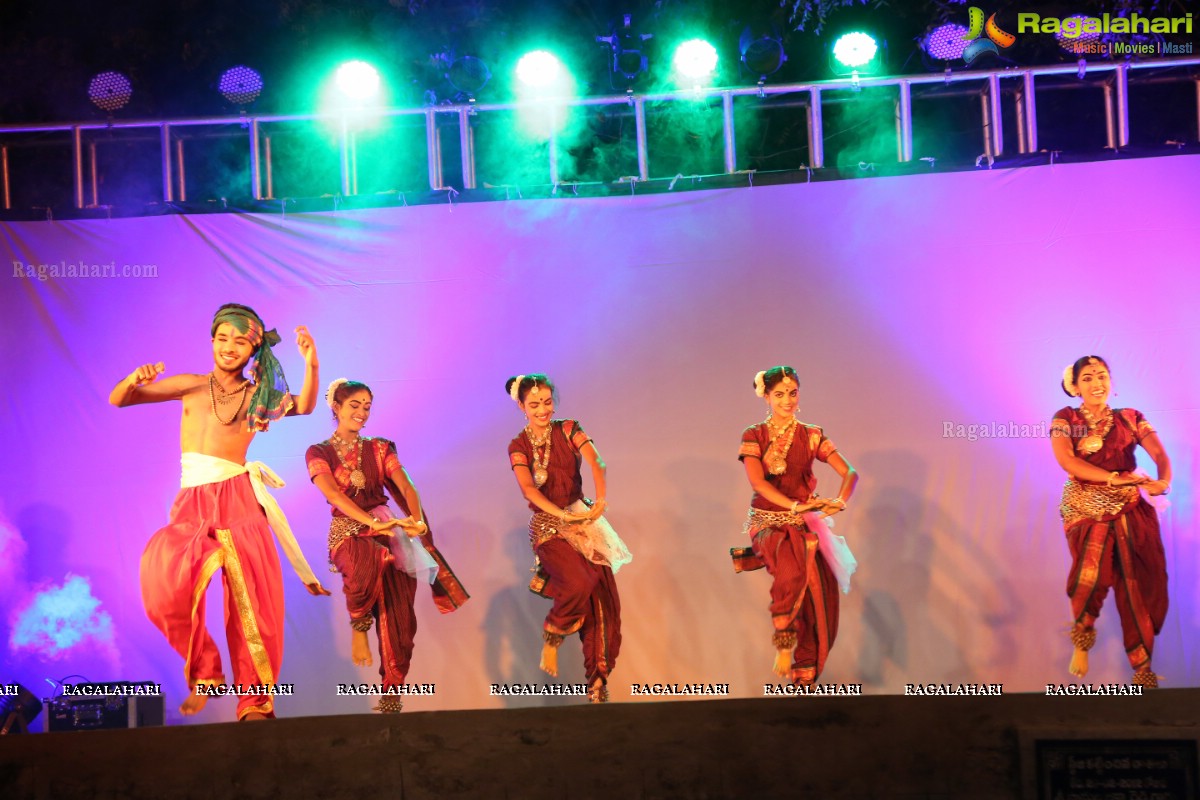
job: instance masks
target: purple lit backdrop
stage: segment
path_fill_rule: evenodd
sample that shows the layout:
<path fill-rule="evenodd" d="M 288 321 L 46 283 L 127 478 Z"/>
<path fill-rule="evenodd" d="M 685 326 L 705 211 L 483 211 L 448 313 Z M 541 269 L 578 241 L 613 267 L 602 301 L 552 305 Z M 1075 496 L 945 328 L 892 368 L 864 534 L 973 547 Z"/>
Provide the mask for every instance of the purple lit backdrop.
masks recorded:
<path fill-rule="evenodd" d="M 545 370 L 559 381 L 562 415 L 580 418 L 610 466 L 611 519 L 636 555 L 619 577 L 625 608 L 625 644 L 612 696 L 625 701 L 629 682 L 729 682 L 736 696 L 755 696 L 771 678 L 766 574 L 733 575 L 726 551 L 738 543 L 749 491 L 735 455 L 739 432 L 764 414 L 750 387 L 753 372 L 777 363 L 795 364 L 802 377 L 801 418 L 821 424 L 864 476 L 853 505 L 837 522 L 861 561 L 825 679 L 864 683 L 867 692 L 900 693 L 905 682 L 988 681 L 1022 692 L 1067 679 L 1067 552 L 1055 510 L 1063 477 L 1044 438 L 945 439 L 945 424 L 1042 424 L 1068 400 L 1056 386 L 1062 366 L 1083 353 L 1098 352 L 1111 360 L 1119 404 L 1140 408 L 1157 427 L 1175 463 L 1175 485 L 1164 527 L 1173 602 L 1154 662 L 1174 687 L 1198 685 L 1195 463 L 1198 325 L 1191 320 L 1200 291 L 1194 187 L 1200 183 L 1200 158 L 1172 158 L 634 197 L 436 206 L 282 217 L 227 215 L 46 223 L 2 224 L 5 262 L 155 264 L 157 279 L 7 279 L 2 295 L 4 416 L 10 456 L 2 467 L 0 678 L 47 690 L 43 678 L 152 679 L 165 684 L 171 719 L 180 699 L 182 662 L 143 616 L 138 583 L 138 558 L 150 533 L 163 524 L 178 483 L 178 405 L 113 409 L 105 401 L 113 384 L 140 363 L 163 360 L 169 372 L 209 369 L 208 321 L 223 301 L 247 302 L 285 336 L 277 351 L 297 390 L 302 364 L 288 331 L 306 323 L 319 345 L 323 385 L 339 375 L 364 380 L 377 392 L 369 433 L 392 437 L 424 497 L 444 552 L 474 597 L 460 612 L 441 617 L 422 591 L 412 682 L 437 682 L 437 696 L 410 700 L 412 710 L 500 706 L 486 688 L 497 681 L 542 681 L 535 660 L 546 602 L 528 593 L 527 515 L 504 456 L 523 419 L 501 390 L 509 374 Z M 279 703 L 284 715 L 359 712 L 369 704 L 333 696 L 335 682 L 374 680 L 374 671 L 352 667 L 339 577 L 324 571 L 327 507 L 305 475 L 302 452 L 332 430 L 323 405 L 312 417 L 282 420 L 250 448 L 289 482 L 277 493 L 314 568 L 330 578 L 333 598 L 311 598 L 287 572 L 287 640 L 281 680 L 296 683 L 296 696 Z M 1103 613 L 1091 679 L 1128 679 L 1112 601 Z M 22 610 L 52 588 L 74 639 L 13 633 L 34 623 Z M 230 720 L 233 704 L 219 700 L 197 719 Z M 578 647 L 569 646 L 562 680 L 580 678 Z M 210 592 L 210 624 L 221 643 L 219 593 Z M 833 472 L 822 470 L 821 489 L 834 491 Z"/>

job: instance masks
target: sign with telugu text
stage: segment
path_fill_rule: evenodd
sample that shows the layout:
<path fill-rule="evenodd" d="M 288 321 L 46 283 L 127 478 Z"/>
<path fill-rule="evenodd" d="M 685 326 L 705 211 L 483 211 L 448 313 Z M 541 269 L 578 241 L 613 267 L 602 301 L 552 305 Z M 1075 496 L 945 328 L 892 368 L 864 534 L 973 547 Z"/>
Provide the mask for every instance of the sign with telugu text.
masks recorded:
<path fill-rule="evenodd" d="M 1036 740 L 1035 748 L 1039 800 L 1172 800 L 1197 797 L 1197 741 L 1189 739 L 1164 740 L 1132 739 L 1107 739 L 1103 740 Z"/>

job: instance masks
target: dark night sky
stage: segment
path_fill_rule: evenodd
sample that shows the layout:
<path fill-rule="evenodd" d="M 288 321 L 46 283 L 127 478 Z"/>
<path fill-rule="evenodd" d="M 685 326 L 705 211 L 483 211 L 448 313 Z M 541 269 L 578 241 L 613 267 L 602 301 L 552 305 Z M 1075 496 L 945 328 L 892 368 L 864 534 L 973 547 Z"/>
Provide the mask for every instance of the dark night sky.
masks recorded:
<path fill-rule="evenodd" d="M 430 54 L 478 54 L 492 64 L 500 77 L 526 43 L 542 34 L 570 54 L 594 92 L 608 92 L 603 52 L 592 37 L 605 33 L 624 11 L 656 37 L 649 50 L 687 32 L 702 32 L 717 44 L 727 65 L 737 62 L 737 38 L 745 23 L 770 19 L 782 33 L 792 59 L 774 79 L 801 80 L 826 77 L 823 48 L 812 21 L 799 32 L 803 9 L 828 8 L 826 34 L 849 24 L 868 24 L 889 39 L 888 69 L 898 74 L 925 70 L 913 42 L 939 15 L 965 21 L 965 5 L 955 0 L 806 0 L 777 0 L 380 0 L 203 0 L 135 1 L 59 0 L 51 4 L 11 0 L 0 5 L 0 58 L 6 78 L 0 83 L 0 120 L 12 123 L 94 118 L 100 115 L 86 100 L 89 77 L 104 70 L 124 71 L 134 84 L 134 100 L 121 116 L 142 117 L 219 114 L 230 110 L 214 90 L 221 71 L 241 62 L 260 70 L 268 85 L 257 109 L 284 113 L 309 109 L 316 80 L 339 59 L 355 54 L 380 65 L 399 105 L 421 105 L 424 89 L 436 88 L 440 72 Z M 1110 10 L 1130 3 L 1120 0 L 1084 0 L 1080 4 L 994 2 L 1002 21 L 1018 8 L 1044 11 Z M 1013 57 L 1022 65 L 1061 59 L 1053 47 L 1036 50 L 1023 41 L 1024 52 Z M 1182 0 L 1136 3 L 1159 14 L 1187 11 Z M 754 83 L 731 69 L 725 84 Z"/>
<path fill-rule="evenodd" d="M 592 37 L 605 33 L 622 12 L 629 12 L 662 43 L 686 31 L 704 32 L 719 45 L 727 64 L 737 60 L 736 41 L 743 26 L 752 19 L 768 19 L 776 23 L 794 56 L 777 78 L 791 80 L 820 77 L 821 59 L 804 56 L 821 48 L 811 23 L 805 32 L 794 30 L 799 19 L 775 0 L 561 0 L 550 2 L 514 2 L 510 0 L 360 0 L 184 0 L 103 3 L 95 0 L 57 0 L 52 4 L 12 0 L 0 5 L 0 50 L 6 77 L 0 87 L 0 120 L 16 123 L 98 117 L 85 97 L 89 77 L 104 70 L 124 71 L 134 84 L 134 101 L 121 115 L 130 117 L 216 114 L 228 111 L 213 89 L 220 72 L 237 63 L 249 64 L 263 73 L 268 85 L 258 109 L 285 113 L 307 108 L 319 70 L 345 54 L 356 53 L 382 66 L 401 103 L 417 101 L 438 77 L 431 53 L 476 53 L 498 66 L 510 61 L 522 43 L 543 33 L 572 51 L 596 91 L 607 91 L 602 52 Z M 829 22 L 870 21 L 891 36 L 893 69 L 900 69 L 911 55 L 912 41 L 937 13 L 939 2 L 892 2 L 879 9 L 851 0 L 822 0 L 826 4 L 851 3 L 832 12 Z M 953 14 L 961 6 L 943 2 Z"/>

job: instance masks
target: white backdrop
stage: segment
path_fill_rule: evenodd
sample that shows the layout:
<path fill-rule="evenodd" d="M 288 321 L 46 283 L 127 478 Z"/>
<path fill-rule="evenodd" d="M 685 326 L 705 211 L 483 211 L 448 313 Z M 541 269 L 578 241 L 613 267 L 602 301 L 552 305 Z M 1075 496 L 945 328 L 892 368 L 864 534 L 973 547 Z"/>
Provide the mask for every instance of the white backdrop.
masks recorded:
<path fill-rule="evenodd" d="M 1001 682 L 1010 693 L 1068 680 L 1067 550 L 1056 511 L 1062 476 L 1045 438 L 946 438 L 946 424 L 1040 425 L 1069 400 L 1056 385 L 1063 366 L 1087 352 L 1109 359 L 1120 406 L 1138 407 L 1155 424 L 1176 466 L 1172 506 L 1163 519 L 1172 604 L 1154 662 L 1171 686 L 1198 686 L 1195 458 L 1200 235 L 1195 198 L 1200 158 L 1182 157 L 629 197 L 432 206 L 290 216 L 222 215 L 0 225 L 5 265 L 100 263 L 153 266 L 156 278 L 6 278 L 0 291 L 4 433 L 10 454 L 0 468 L 5 529 L 0 530 L 4 678 L 38 686 L 68 676 L 161 681 L 172 709 L 182 697 L 182 663 L 144 616 L 138 585 L 138 558 L 150 533 L 163 524 L 178 483 L 178 405 L 112 409 L 105 400 L 113 384 L 140 363 L 163 360 L 170 372 L 210 369 L 210 316 L 222 302 L 245 302 L 286 335 L 278 353 L 297 391 L 303 370 L 288 330 L 308 324 L 317 341 L 323 385 L 339 375 L 366 381 L 377 396 L 368 432 L 393 438 L 429 509 L 439 544 L 474 598 L 454 615 L 440 616 L 423 590 L 411 682 L 437 682 L 437 695 L 408 702 L 413 710 L 500 706 L 489 683 L 536 680 L 540 622 L 549 602 L 528 593 L 527 511 L 507 466 L 504 449 L 524 420 L 502 391 L 508 375 L 545 370 L 559 382 L 562 415 L 580 419 L 609 465 L 610 518 L 636 555 L 620 575 L 626 643 L 612 682 L 614 700 L 630 702 L 628 683 L 678 681 L 729 682 L 734 696 L 761 696 L 771 659 L 766 572 L 734 575 L 726 551 L 739 543 L 749 489 L 735 454 L 741 430 L 765 414 L 750 385 L 755 371 L 786 362 L 800 371 L 802 419 L 821 424 L 863 476 L 850 510 L 837 521 L 861 562 L 824 680 L 863 683 L 867 693 L 899 693 L 907 682 Z M 357 713 L 368 701 L 334 697 L 336 682 L 375 680 L 374 671 L 352 667 L 339 577 L 324 572 L 327 507 L 304 473 L 303 450 L 333 430 L 324 406 L 311 416 L 280 421 L 250 448 L 289 482 L 277 493 L 315 569 L 332 579 L 333 598 L 310 598 L 290 572 L 285 574 L 288 616 L 282 681 L 296 683 L 296 696 L 278 704 L 281 715 Z M 1112 600 L 1101 616 L 1091 678 L 1108 682 L 1129 678 Z M 578 646 L 565 646 L 563 680 L 582 679 Z M 211 703 L 200 722 L 232 718 L 232 702 Z M 216 590 L 209 623 L 223 642 Z M 835 491 L 836 475 L 820 467 L 821 490 Z M 37 598 L 59 598 L 38 623 Z"/>

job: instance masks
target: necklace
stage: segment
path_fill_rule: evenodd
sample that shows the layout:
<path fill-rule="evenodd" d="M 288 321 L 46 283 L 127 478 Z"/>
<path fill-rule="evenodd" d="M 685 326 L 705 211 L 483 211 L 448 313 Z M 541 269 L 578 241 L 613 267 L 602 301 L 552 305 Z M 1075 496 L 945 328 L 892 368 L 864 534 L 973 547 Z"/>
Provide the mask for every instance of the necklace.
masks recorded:
<path fill-rule="evenodd" d="M 773 475 L 781 475 L 785 473 L 787 468 L 786 458 L 793 442 L 798 423 L 797 419 L 793 417 L 780 428 L 775 425 L 772 416 L 768 416 L 765 421 L 768 427 L 770 438 L 765 459 L 769 473 Z M 779 446 L 775 445 L 786 433 L 786 440 Z"/>
<path fill-rule="evenodd" d="M 531 427 L 527 425 L 525 429 L 526 435 L 530 442 L 533 455 L 533 476 L 535 484 L 539 488 L 546 483 L 548 476 L 548 467 L 551 449 L 553 422 L 547 428 L 544 435 L 539 438 L 534 435 Z M 544 446 L 540 459 L 537 449 Z"/>
<path fill-rule="evenodd" d="M 330 439 L 340 463 L 350 473 L 349 482 L 355 488 L 354 495 L 366 487 L 365 475 L 362 469 L 363 462 L 362 457 L 362 436 L 357 437 L 354 444 L 345 441 L 335 432 Z M 353 469 L 347 464 L 343 450 L 347 455 L 352 447 L 356 450 L 355 465 Z"/>
<path fill-rule="evenodd" d="M 237 389 L 228 391 L 216 381 L 214 374 L 210 372 L 208 378 L 211 409 L 214 417 L 223 425 L 231 425 L 235 422 L 244 402 L 250 381 L 245 379 L 240 386 L 240 391 Z M 238 395 L 238 403 L 228 421 L 222 419 L 218 411 L 218 404 L 225 408 L 230 406 L 234 394 Z M 217 400 L 217 391 L 219 387 L 221 399 Z"/>
<path fill-rule="evenodd" d="M 1076 448 L 1081 452 L 1085 454 L 1092 454 L 1102 449 L 1105 438 L 1112 428 L 1114 419 L 1112 409 L 1106 406 L 1099 421 L 1085 405 L 1080 405 L 1080 411 L 1088 425 L 1089 435 L 1081 439 Z"/>

